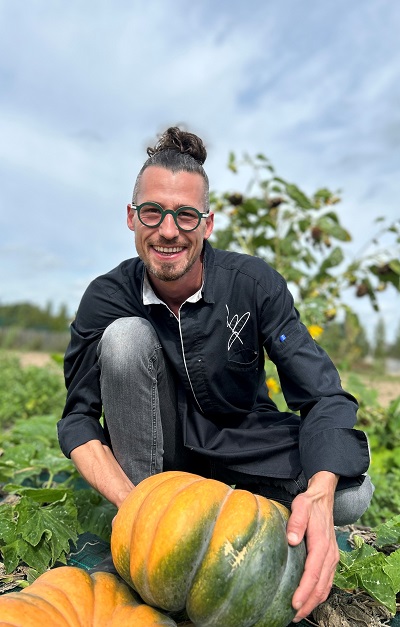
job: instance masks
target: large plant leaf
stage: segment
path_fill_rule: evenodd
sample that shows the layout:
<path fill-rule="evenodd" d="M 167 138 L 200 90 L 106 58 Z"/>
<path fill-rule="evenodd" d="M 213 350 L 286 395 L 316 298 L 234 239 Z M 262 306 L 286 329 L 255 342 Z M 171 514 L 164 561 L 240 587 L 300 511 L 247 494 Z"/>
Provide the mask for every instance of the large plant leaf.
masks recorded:
<path fill-rule="evenodd" d="M 394 589 L 397 594 L 400 590 L 400 548 L 389 555 L 387 559 L 387 563 L 384 568 L 385 572 L 389 575 L 392 580 Z"/>
<path fill-rule="evenodd" d="M 376 546 L 381 547 L 394 544 L 400 544 L 400 515 L 398 515 L 386 522 L 381 524 L 374 529 L 376 536 Z"/>
<path fill-rule="evenodd" d="M 1 533 L 2 539 L 1 551 L 3 555 L 7 572 L 11 572 L 21 561 L 38 571 L 41 572 L 54 565 L 57 560 L 65 563 L 67 554 L 70 549 L 70 542 L 76 543 L 78 537 L 79 525 L 77 518 L 77 510 L 72 492 L 64 491 L 62 497 L 57 500 L 53 500 L 52 489 L 47 490 L 43 489 L 33 498 L 24 495 L 14 503 L 6 503 L 0 506 L 1 516 L 0 520 L 6 523 L 4 529 Z"/>
<path fill-rule="evenodd" d="M 74 491 L 75 502 L 77 507 L 80 526 L 83 532 L 89 532 L 96 535 L 107 542 L 109 542 L 111 533 L 112 520 L 117 513 L 117 509 L 100 495 L 92 490 L 83 489 Z"/>
<path fill-rule="evenodd" d="M 379 603 L 385 606 L 395 615 L 396 609 L 396 594 L 399 590 L 400 585 L 399 568 L 399 557 L 387 556 L 381 552 L 376 551 L 372 546 L 368 545 L 360 538 L 355 536 L 356 549 L 350 552 L 340 551 L 340 559 L 334 581 L 336 586 L 345 590 L 361 588 Z"/>

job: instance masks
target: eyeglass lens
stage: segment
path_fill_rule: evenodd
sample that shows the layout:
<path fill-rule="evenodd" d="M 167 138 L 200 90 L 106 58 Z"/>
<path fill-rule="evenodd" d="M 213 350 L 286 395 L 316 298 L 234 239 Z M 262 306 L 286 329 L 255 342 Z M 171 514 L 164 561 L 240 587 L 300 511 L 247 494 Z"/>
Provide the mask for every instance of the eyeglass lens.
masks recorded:
<path fill-rule="evenodd" d="M 183 230 L 191 230 L 197 227 L 200 221 L 200 218 L 198 214 L 195 210 L 188 207 L 189 208 L 179 208 L 176 212 L 172 212 L 175 221 L 179 228 Z M 140 207 L 139 213 L 139 217 L 143 224 L 150 227 L 158 226 L 162 221 L 163 215 L 163 211 L 158 207 L 150 205 L 144 205 Z"/>

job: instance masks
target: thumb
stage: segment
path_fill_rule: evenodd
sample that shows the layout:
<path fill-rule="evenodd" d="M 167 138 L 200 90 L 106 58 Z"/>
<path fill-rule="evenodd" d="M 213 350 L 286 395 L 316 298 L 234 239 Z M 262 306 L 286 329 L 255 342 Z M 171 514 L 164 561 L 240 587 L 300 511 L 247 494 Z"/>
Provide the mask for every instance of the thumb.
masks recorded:
<path fill-rule="evenodd" d="M 309 517 L 309 513 L 304 498 L 300 495 L 295 498 L 292 504 L 292 511 L 287 526 L 287 537 L 289 544 L 294 546 L 299 544 L 304 537 L 307 528 Z"/>

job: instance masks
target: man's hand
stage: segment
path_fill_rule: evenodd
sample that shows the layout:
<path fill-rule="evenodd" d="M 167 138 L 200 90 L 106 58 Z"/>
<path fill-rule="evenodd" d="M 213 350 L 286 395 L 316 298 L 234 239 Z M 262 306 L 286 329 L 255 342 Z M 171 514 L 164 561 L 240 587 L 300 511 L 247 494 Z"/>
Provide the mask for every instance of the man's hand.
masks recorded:
<path fill-rule="evenodd" d="M 339 552 L 336 540 L 333 521 L 333 511 L 334 495 L 338 479 L 333 473 L 322 471 L 317 473 L 310 479 L 307 491 L 297 496 L 292 503 L 292 511 L 287 528 L 287 535 L 289 544 L 297 546 L 305 536 L 307 547 L 307 556 L 304 573 L 292 600 L 292 604 L 297 613 L 292 622 L 297 622 L 309 615 L 314 608 L 325 600 L 329 594 L 339 557 Z"/>

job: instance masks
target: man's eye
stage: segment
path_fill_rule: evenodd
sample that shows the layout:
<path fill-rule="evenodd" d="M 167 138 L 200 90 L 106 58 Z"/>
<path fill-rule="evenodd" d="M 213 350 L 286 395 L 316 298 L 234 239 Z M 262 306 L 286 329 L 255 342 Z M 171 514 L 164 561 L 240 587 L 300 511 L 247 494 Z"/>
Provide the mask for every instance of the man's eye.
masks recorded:
<path fill-rule="evenodd" d="M 142 207 L 141 212 L 142 214 L 149 215 L 160 215 L 160 210 L 154 207 L 150 206 L 145 206 L 147 207 Z"/>

